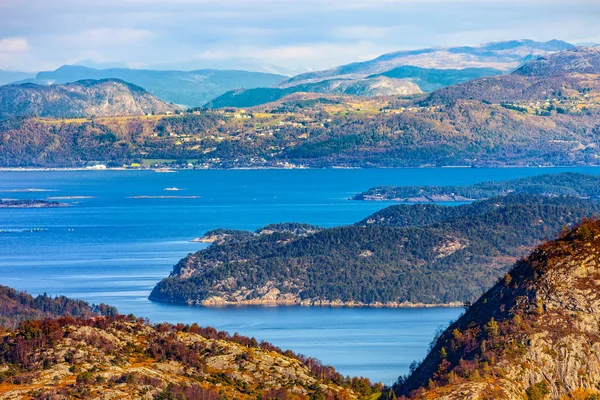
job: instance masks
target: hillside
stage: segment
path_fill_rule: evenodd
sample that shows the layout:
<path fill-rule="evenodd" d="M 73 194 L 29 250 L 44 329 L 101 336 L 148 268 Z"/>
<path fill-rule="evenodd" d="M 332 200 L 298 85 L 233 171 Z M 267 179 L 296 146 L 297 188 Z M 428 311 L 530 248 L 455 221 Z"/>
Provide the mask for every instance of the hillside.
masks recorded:
<path fill-rule="evenodd" d="M 600 74 L 600 48 L 596 47 L 579 47 L 563 53 L 553 54 L 541 57 L 517 69 L 513 74 L 527 76 L 551 76 L 575 73 L 582 74 Z"/>
<path fill-rule="evenodd" d="M 140 87 L 118 80 L 109 79 L 105 80 L 88 80 L 62 85 L 55 85 L 45 86 L 33 84 L 25 84 L 0 86 L 0 119 L 13 117 L 32 116 L 58 118 L 100 117 L 157 114 L 163 114 L 174 111 L 175 107 L 156 98 Z"/>
<path fill-rule="evenodd" d="M 361 96 L 382 96 L 419 94 L 479 78 L 500 75 L 511 71 L 537 56 L 572 48 L 569 44 L 558 41 L 543 43 L 528 41 L 514 41 L 487 44 L 476 47 L 462 47 L 427 49 L 397 52 L 384 55 L 374 60 L 351 64 L 324 71 L 305 73 L 280 82 L 274 87 L 230 91 L 214 99 L 206 105 L 211 108 L 230 107 L 251 107 L 276 101 L 292 93 L 308 92 L 313 93 L 346 94 Z"/>
<path fill-rule="evenodd" d="M 490 182 L 484 182 L 468 186 L 386 186 L 373 188 L 352 197 L 353 200 L 377 201 L 388 200 L 411 203 L 442 202 L 457 202 L 479 200 L 505 195 L 510 193 L 558 195 L 563 196 L 568 195 L 583 198 L 600 199 L 600 176 L 570 172 L 566 173 L 539 175 L 506 181 Z"/>
<path fill-rule="evenodd" d="M 474 304 L 434 342 L 429 354 L 421 364 L 414 368 L 410 376 L 400 379 L 395 388 L 397 393 L 415 399 L 542 399 L 597 399 L 600 393 L 597 383 L 600 379 L 600 362 L 597 356 L 600 347 L 598 314 L 600 307 L 598 296 L 600 289 L 599 271 L 600 221 L 594 220 L 585 222 L 556 240 L 540 246 L 529 257 L 516 263 L 512 270 Z"/>
<path fill-rule="evenodd" d="M 160 160 L 156 165 L 187 165 L 189 160 L 199 168 L 266 167 L 415 167 L 448 166 L 567 166 L 600 164 L 600 74 L 571 73 L 546 77 L 514 74 L 484 78 L 438 90 L 427 96 L 421 95 L 416 99 L 380 97 L 361 98 L 345 95 L 295 93 L 269 104 L 249 109 L 195 109 L 182 115 L 135 118 L 116 118 L 68 120 L 13 119 L 0 122 L 0 166 L 82 166 L 91 161 L 119 165 L 147 160 Z M 554 54 L 552 63 L 561 64 L 575 52 L 581 56 L 578 64 L 593 63 L 594 50 L 588 52 L 578 49 Z"/>
<path fill-rule="evenodd" d="M 422 68 L 414 66 L 401 66 L 379 74 L 369 76 L 372 77 L 378 77 L 383 76 L 398 79 L 406 79 L 414 83 L 424 92 L 430 92 L 445 87 L 484 77 L 502 75 L 504 71 L 492 68 L 475 68 L 453 69 L 440 69 Z"/>
<path fill-rule="evenodd" d="M 46 318 L 71 317 L 74 318 L 90 318 L 96 316 L 114 316 L 118 313 L 115 308 L 104 304 L 96 305 L 92 305 L 80 300 L 73 300 L 63 296 L 51 297 L 45 294 L 34 297 L 26 293 L 17 291 L 11 288 L 0 285 L 0 328 L 16 329 L 21 322 L 28 320 L 38 320 Z"/>
<path fill-rule="evenodd" d="M 600 212 L 600 204 L 594 201 L 563 197 L 513 195 L 448 209 L 438 206 L 400 206 L 382 211 L 356 225 L 337 228 L 304 230 L 300 232 L 287 228 L 268 227 L 251 235 L 229 231 L 226 236 L 217 237 L 209 248 L 188 256 L 175 265 L 170 276 L 159 283 L 150 294 L 150 300 L 170 303 L 211 305 L 234 304 L 280 304 L 370 306 L 408 306 L 412 304 L 461 304 L 475 299 L 506 271 L 507 267 L 545 238 L 552 237 L 565 226 Z"/>
<path fill-rule="evenodd" d="M 538 110 L 541 103 L 555 103 L 557 107 L 563 107 L 565 114 L 571 109 L 559 104 L 564 103 L 574 106 L 578 104 L 583 105 L 587 99 L 596 97 L 600 91 L 600 48 L 594 48 L 578 47 L 551 55 L 528 63 L 509 75 L 484 78 L 441 89 L 435 92 L 423 102 L 429 105 L 439 105 L 463 99 L 475 100 L 493 103 L 511 102 L 513 106 L 518 105 L 523 112 L 532 106 L 531 102 L 537 102 Z"/>
<path fill-rule="evenodd" d="M 330 94 L 341 94 L 368 97 L 373 96 L 405 96 L 423 93 L 421 89 L 414 83 L 407 79 L 397 79 L 393 77 L 379 76 L 357 80 L 336 79 L 298 85 L 285 88 L 261 88 L 232 90 L 206 103 L 206 107 L 213 108 L 236 107 L 241 108 L 252 107 L 276 101 L 294 93 L 300 93 L 304 92 Z"/>
<path fill-rule="evenodd" d="M 282 75 L 267 73 L 232 70 L 221 70 L 209 69 L 188 71 L 129 69 L 123 68 L 97 69 L 81 66 L 75 66 L 65 65 L 54 71 L 46 71 L 38 73 L 32 82 L 45 85 L 59 83 L 63 84 L 83 80 L 119 79 L 142 87 L 155 96 L 163 100 L 188 107 L 200 106 L 230 90 L 241 88 L 269 87 L 286 78 Z"/>
<path fill-rule="evenodd" d="M 63 318 L 56 320 L 24 322 L 14 331 L 1 334 L 0 359 L 0 397 L 4 399 L 36 398 L 41 399 L 88 399 L 93 398 L 211 400 L 237 399 L 241 400 L 276 399 L 302 400 L 315 399 L 351 399 L 368 398 L 380 388 L 372 386 L 367 379 L 342 377 L 332 367 L 324 366 L 317 360 L 296 355 L 289 351 L 283 351 L 265 342 L 258 343 L 254 338 L 243 337 L 193 325 L 150 324 L 134 317 L 116 316 L 106 318 L 84 319 Z"/>
<path fill-rule="evenodd" d="M 519 67 L 526 62 L 542 55 L 574 48 L 570 44 L 556 40 L 545 42 L 537 42 L 529 40 L 520 40 L 485 44 L 473 47 L 467 46 L 443 48 L 432 48 L 402 51 L 386 54 L 372 60 L 354 63 L 326 70 L 301 74 L 280 83 L 280 87 L 320 81 L 335 78 L 349 77 L 358 78 L 375 74 L 380 74 L 398 67 L 407 66 L 435 69 L 491 68 L 504 71 L 511 71 Z"/>

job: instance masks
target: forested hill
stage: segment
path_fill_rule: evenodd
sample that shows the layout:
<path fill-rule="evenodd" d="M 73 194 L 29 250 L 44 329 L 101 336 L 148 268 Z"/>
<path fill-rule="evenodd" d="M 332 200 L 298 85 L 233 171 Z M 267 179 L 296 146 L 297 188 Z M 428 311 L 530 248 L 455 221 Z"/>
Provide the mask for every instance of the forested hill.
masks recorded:
<path fill-rule="evenodd" d="M 352 197 L 353 200 L 392 200 L 402 202 L 415 203 L 438 202 L 455 202 L 478 200 L 513 193 L 571 196 L 583 198 L 600 198 L 600 176 L 587 174 L 567 172 L 567 173 L 539 175 L 506 181 L 493 181 L 464 186 L 386 186 L 376 187 Z"/>
<path fill-rule="evenodd" d="M 505 272 L 511 264 L 545 238 L 554 237 L 564 226 L 600 213 L 600 206 L 596 201 L 565 197 L 551 197 L 528 195 L 512 195 L 462 206 L 447 212 L 436 206 L 403 206 L 390 208 L 353 226 L 319 230 L 313 233 L 298 235 L 290 231 L 271 230 L 267 233 L 236 236 L 238 240 L 225 240 L 183 259 L 175 266 L 171 275 L 156 286 L 149 297 L 152 301 L 209 305 L 232 304 L 372 305 L 395 306 L 409 303 L 448 304 L 474 300 Z M 426 226 L 419 221 L 430 221 Z"/>
<path fill-rule="evenodd" d="M 491 289 L 474 304 L 434 342 L 425 360 L 412 369 L 410 376 L 400 378 L 395 388 L 401 399 L 445 399 L 449 400 L 476 399 L 504 399 L 508 400 L 535 399 L 574 399 L 591 400 L 599 398 L 600 362 L 597 355 L 600 347 L 599 331 L 600 295 L 600 221 L 594 220 L 584 222 L 571 231 L 567 231 L 556 240 L 542 245 L 525 259 L 520 261 Z"/>
<path fill-rule="evenodd" d="M 26 293 L 17 291 L 11 288 L 0 285 L 0 326 L 11 329 L 17 328 L 18 324 L 26 320 L 37 320 L 47 318 L 67 317 L 82 318 L 88 318 L 96 316 L 113 316 L 118 314 L 116 308 L 104 304 L 92 305 L 80 300 L 74 300 L 63 296 L 51 297 L 45 294 L 34 297 Z"/>

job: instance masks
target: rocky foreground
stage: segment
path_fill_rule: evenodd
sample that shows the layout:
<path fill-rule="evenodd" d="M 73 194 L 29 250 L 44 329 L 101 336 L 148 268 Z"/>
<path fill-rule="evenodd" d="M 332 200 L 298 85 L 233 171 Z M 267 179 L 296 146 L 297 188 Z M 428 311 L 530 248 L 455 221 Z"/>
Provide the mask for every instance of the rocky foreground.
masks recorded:
<path fill-rule="evenodd" d="M 588 220 L 559 239 L 541 246 L 527 258 L 517 263 L 511 271 L 483 296 L 456 322 L 443 333 L 429 354 L 410 376 L 401 378 L 395 388 L 397 394 L 413 399 L 520 399 L 600 399 L 600 319 L 600 221 Z"/>
<path fill-rule="evenodd" d="M 34 399 L 205 399 L 355 399 L 368 397 L 378 391 L 366 379 L 344 378 L 333 369 L 318 362 L 252 339 L 201 328 L 196 325 L 152 325 L 133 317 L 118 316 L 76 320 L 67 318 L 22 323 L 18 330 L 4 333 L 0 338 L 0 399 Z"/>

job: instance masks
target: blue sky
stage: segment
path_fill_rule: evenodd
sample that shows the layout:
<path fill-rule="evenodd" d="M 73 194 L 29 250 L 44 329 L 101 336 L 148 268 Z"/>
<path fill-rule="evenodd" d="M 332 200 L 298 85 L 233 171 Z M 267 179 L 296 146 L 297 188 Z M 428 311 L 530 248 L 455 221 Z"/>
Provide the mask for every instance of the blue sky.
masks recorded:
<path fill-rule="evenodd" d="M 538 40 L 561 39 L 571 42 L 600 42 L 600 0 L 545 1 L 533 0 L 374 0 L 367 1 L 342 0 L 220 0 L 0 0 L 0 69 L 34 71 L 54 68 L 87 59 L 99 62 L 117 62 L 133 67 L 167 66 L 191 60 L 216 63 L 233 58 L 252 58 L 294 70 L 318 69 L 375 57 L 383 53 L 403 49 L 457 45 L 472 45 L 492 41 L 527 38 Z"/>

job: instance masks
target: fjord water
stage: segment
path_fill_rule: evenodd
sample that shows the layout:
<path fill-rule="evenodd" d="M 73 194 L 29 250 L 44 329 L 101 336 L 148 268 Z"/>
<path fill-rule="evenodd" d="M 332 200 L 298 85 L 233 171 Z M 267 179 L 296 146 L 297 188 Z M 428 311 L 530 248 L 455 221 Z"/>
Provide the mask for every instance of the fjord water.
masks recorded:
<path fill-rule="evenodd" d="M 388 384 L 407 371 L 412 361 L 423 357 L 436 329 L 459 316 L 461 309 L 380 309 L 269 307 L 202 308 L 153 303 L 146 299 L 154 285 L 169 273 L 174 263 L 189 253 L 202 249 L 205 245 L 188 241 L 209 230 L 221 227 L 254 230 L 271 222 L 304 222 L 328 227 L 353 223 L 390 204 L 385 202 L 360 202 L 347 200 L 354 194 L 377 185 L 465 185 L 483 181 L 511 179 L 539 174 L 568 171 L 600 174 L 600 170 L 592 168 L 549 169 L 533 168 L 490 169 L 447 168 L 446 169 L 288 170 L 181 171 L 174 173 L 157 173 L 150 171 L 36 171 L 0 172 L 0 198 L 38 199 L 61 198 L 74 207 L 47 209 L 0 209 L 0 283 L 34 294 L 66 295 L 95 303 L 104 302 L 115 306 L 123 313 L 131 313 L 155 321 L 198 323 L 272 342 L 281 347 L 318 358 L 345 374 L 366 376 Z M 164 191 L 176 187 L 181 191 Z"/>

